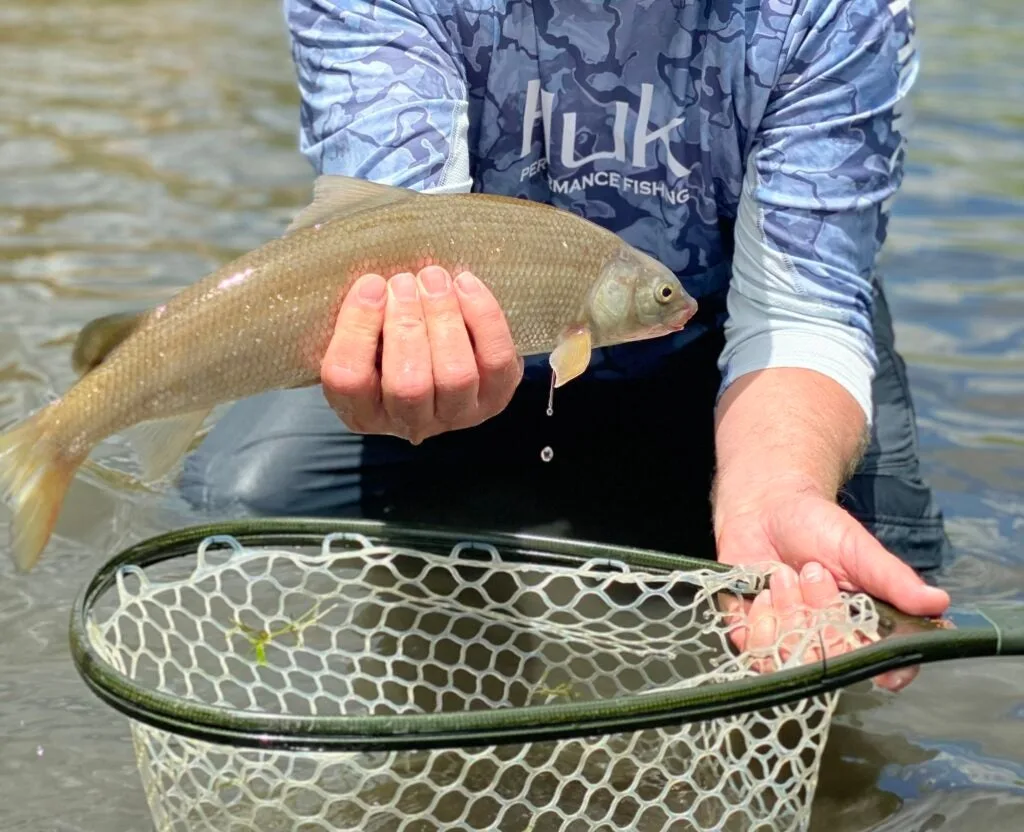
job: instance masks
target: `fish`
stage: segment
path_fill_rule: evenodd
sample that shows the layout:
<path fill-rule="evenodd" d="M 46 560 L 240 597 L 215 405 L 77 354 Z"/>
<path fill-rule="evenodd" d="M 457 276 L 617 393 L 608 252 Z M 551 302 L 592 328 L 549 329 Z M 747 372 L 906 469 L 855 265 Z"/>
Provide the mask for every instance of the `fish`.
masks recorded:
<path fill-rule="evenodd" d="M 359 276 L 370 272 L 387 276 L 438 264 L 453 274 L 470 271 L 490 289 L 504 312 L 519 356 L 549 354 L 555 387 L 566 384 L 587 370 L 593 349 L 668 335 L 681 330 L 696 312 L 697 304 L 670 268 L 589 219 L 556 206 L 510 196 L 479 193 L 431 193 L 329 173 L 315 179 L 312 200 L 280 235 L 245 253 L 133 319 L 123 319 L 119 335 L 103 340 L 95 353 L 84 348 L 75 360 L 85 372 L 63 395 L 0 434 L 0 493 L 11 509 L 11 556 L 19 572 L 31 571 L 46 548 L 74 474 L 99 442 L 122 433 L 136 451 L 146 484 L 162 480 L 186 452 L 214 407 L 277 389 L 292 389 L 320 384 L 320 370 L 345 293 Z"/>

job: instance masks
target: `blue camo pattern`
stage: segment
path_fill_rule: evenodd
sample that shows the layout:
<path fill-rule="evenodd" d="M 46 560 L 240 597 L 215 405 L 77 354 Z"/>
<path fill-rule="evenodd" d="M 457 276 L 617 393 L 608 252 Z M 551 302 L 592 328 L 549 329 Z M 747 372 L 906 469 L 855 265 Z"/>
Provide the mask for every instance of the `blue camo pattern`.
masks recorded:
<path fill-rule="evenodd" d="M 887 204 L 903 179 L 903 138 L 900 110 L 918 69 L 910 0 L 639 0 L 626 4 L 609 0 L 283 0 L 302 99 L 300 147 L 318 173 L 339 173 L 420 189 L 433 188 L 455 176 L 456 142 L 467 140 L 472 189 L 545 201 L 587 216 L 670 266 L 704 310 L 701 319 L 676 336 L 603 350 L 594 363 L 596 377 L 643 373 L 663 355 L 725 321 L 733 251 L 731 235 L 748 167 L 757 172 L 755 196 L 763 239 L 795 271 L 797 290 L 849 324 L 873 364 L 871 275 L 886 234 Z M 459 137 L 462 102 L 468 102 L 467 134 Z"/>

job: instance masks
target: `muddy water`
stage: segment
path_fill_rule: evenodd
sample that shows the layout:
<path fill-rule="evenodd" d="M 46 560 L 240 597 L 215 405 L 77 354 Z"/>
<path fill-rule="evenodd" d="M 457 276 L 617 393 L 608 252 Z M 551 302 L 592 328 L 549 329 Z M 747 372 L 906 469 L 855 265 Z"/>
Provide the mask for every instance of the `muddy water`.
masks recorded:
<path fill-rule="evenodd" d="M 5 425 L 70 384 L 69 344 L 79 326 L 99 314 L 142 307 L 277 233 L 307 196 L 311 173 L 296 151 L 296 98 L 279 4 L 268 0 L 121 0 L 7 0 L 0 9 L 0 418 Z M 897 207 L 884 268 L 917 403 L 924 462 L 947 514 L 959 557 L 941 579 L 958 600 L 1024 596 L 1024 140 L 1024 26 L 1015 0 L 922 0 L 917 12 L 926 62 L 917 95 L 917 124 L 907 185 Z M 6 559 L 0 560 L 0 830 L 7 832 L 142 832 L 151 828 L 123 720 L 97 701 L 80 683 L 67 655 L 67 609 L 81 584 L 115 547 L 192 519 L 169 497 L 140 490 L 118 472 L 134 469 L 132 454 L 116 439 L 104 444 L 73 487 L 53 547 L 32 576 L 15 578 Z M 1014 662 L 974 661 L 927 667 L 912 687 L 895 698 L 859 688 L 847 692 L 828 750 L 812 826 L 820 830 L 1019 830 L 1024 802 L 1024 666 Z"/>

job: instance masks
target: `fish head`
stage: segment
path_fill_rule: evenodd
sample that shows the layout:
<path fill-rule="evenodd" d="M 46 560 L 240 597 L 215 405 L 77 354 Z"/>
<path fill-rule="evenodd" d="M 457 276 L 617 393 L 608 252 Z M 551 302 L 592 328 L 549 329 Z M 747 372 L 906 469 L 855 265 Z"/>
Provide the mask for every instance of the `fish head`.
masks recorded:
<path fill-rule="evenodd" d="M 676 275 L 656 259 L 630 246 L 623 245 L 603 267 L 593 288 L 588 309 L 591 327 L 597 342 L 604 345 L 657 337 L 681 330 L 697 311 L 697 303 L 684 288 Z"/>

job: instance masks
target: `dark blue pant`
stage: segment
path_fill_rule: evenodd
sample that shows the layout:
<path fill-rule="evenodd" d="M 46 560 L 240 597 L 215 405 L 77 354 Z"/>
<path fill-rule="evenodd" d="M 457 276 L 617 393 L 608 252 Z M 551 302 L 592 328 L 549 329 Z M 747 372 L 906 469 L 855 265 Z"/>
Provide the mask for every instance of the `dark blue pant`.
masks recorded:
<path fill-rule="evenodd" d="M 722 342 L 716 333 L 688 347 L 653 379 L 617 382 L 577 380 L 556 392 L 553 418 L 546 415 L 547 382 L 524 382 L 506 411 L 477 428 L 438 436 L 415 448 L 400 438 L 351 435 L 328 407 L 319 388 L 267 393 L 232 406 L 186 463 L 180 484 L 183 496 L 197 508 L 222 513 L 373 518 L 467 528 L 542 532 L 709 557 L 715 556 L 708 498 L 714 466 L 713 405 L 720 378 L 715 364 Z M 856 474 L 843 488 L 842 503 L 889 549 L 920 570 L 939 566 L 949 547 L 940 513 L 919 471 L 914 415 L 903 362 L 894 349 L 892 325 L 883 294 L 876 292 L 876 340 L 881 367 L 874 385 L 876 411 L 871 445 Z M 541 460 L 545 445 L 554 451 L 550 462 Z"/>

